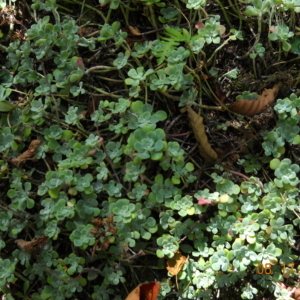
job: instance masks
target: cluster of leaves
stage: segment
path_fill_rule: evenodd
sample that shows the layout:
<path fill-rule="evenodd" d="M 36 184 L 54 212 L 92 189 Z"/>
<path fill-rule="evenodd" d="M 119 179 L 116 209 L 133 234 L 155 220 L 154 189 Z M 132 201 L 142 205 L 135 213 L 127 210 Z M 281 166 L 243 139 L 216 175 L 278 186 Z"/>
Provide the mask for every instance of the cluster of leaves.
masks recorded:
<path fill-rule="evenodd" d="M 284 157 L 286 143 L 295 150 L 300 141 L 299 128 L 300 99 L 294 93 L 288 98 L 278 100 L 274 108 L 278 118 L 275 129 L 261 133 L 263 154 L 245 154 L 239 161 L 251 178 L 237 172 L 227 173 L 220 164 L 213 166 L 214 172 L 202 183 L 212 182 L 212 188 L 200 188 L 199 181 L 204 171 L 188 152 L 189 148 L 168 134 L 169 101 L 178 100 L 178 107 L 197 102 L 198 91 L 207 95 L 206 66 L 212 65 L 220 50 L 230 42 L 238 44 L 243 38 L 242 31 L 233 28 L 221 3 L 217 1 L 230 27 L 228 38 L 223 41 L 225 27 L 219 15 L 208 17 L 204 0 L 183 0 L 195 21 L 202 12 L 207 18 L 204 23 L 198 22 L 195 28 L 181 26 L 182 8 L 177 0 L 174 8 L 159 0 L 141 0 L 136 6 L 144 11 L 153 27 L 157 29 L 157 21 L 163 27 L 154 41 L 142 40 L 133 44 L 127 29 L 121 28 L 120 15 L 128 24 L 128 15 L 136 10 L 130 6 L 136 1 L 98 0 L 107 16 L 97 9 L 93 9 L 104 19 L 97 35 L 85 35 L 72 18 L 61 12 L 73 10 L 58 4 L 54 1 L 33 0 L 28 8 L 35 23 L 28 29 L 24 41 L 18 38 L 6 44 L 6 66 L 0 70 L 0 170 L 1 186 L 5 192 L 0 207 L 0 267 L 0 289 L 7 299 L 29 298 L 36 300 L 77 298 L 108 299 L 122 299 L 125 294 L 123 285 L 127 281 L 133 268 L 131 260 L 139 258 L 139 253 L 152 255 L 165 280 L 161 285 L 160 300 L 170 292 L 178 299 L 210 299 L 216 296 L 219 289 L 224 297 L 231 286 L 242 299 L 250 299 L 266 290 L 280 300 L 288 294 L 279 283 L 286 279 L 279 265 L 293 264 L 296 258 L 292 250 L 299 223 L 299 166 L 290 158 Z M 254 0 L 243 7 L 246 16 L 257 18 L 260 30 L 263 16 L 268 16 L 270 26 L 274 20 L 274 8 L 279 4 L 277 14 L 291 12 L 291 25 L 299 6 L 298 1 Z M 278 43 L 278 51 L 293 51 L 292 28 L 281 22 L 270 28 L 269 40 Z M 178 249 L 190 256 L 177 278 L 179 283 L 168 279 L 163 260 L 172 257 Z M 34 138 L 41 142 L 32 157 L 15 165 L 12 160 L 22 155 Z M 250 59 L 263 59 L 266 48 L 259 39 L 260 33 L 251 50 Z M 256 269 L 260 264 L 272 266 L 272 273 L 259 274 Z M 257 99 L 257 94 L 244 91 L 239 98 L 251 101 Z M 257 177 L 267 167 L 271 179 L 263 183 Z M 220 77 L 237 78 L 239 69 L 233 68 Z M 34 241 L 35 248 L 24 247 L 24 239 Z M 232 174 L 240 174 L 246 180 L 240 183 Z M 112 92 L 103 81 L 116 83 Z M 40 246 L 36 239 L 41 236 L 47 242 Z M 290 269 L 290 279 L 296 275 L 296 270 Z M 96 65 L 100 55 L 104 65 Z M 82 9 L 92 9 L 83 2 Z M 25 97 L 16 101 L 18 93 Z M 100 97 L 90 96 L 100 92 Z"/>
<path fill-rule="evenodd" d="M 272 155 L 278 159 L 282 154 L 282 149 L 286 142 L 296 145 L 300 144 L 300 137 L 299 132 L 300 130 L 298 124 L 300 120 L 298 113 L 300 106 L 300 99 L 295 94 L 291 94 L 289 98 L 282 99 L 278 99 L 277 103 L 273 109 L 278 113 L 278 120 L 275 129 L 272 131 L 262 133 L 264 140 L 263 147 L 267 156 Z"/>

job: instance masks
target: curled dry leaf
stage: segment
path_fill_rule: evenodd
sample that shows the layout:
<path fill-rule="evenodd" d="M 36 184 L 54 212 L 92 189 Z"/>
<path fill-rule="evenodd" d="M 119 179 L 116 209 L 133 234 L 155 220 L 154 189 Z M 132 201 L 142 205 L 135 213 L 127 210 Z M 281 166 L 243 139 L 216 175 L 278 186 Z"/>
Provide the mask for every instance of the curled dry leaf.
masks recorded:
<path fill-rule="evenodd" d="M 218 85 L 216 85 L 212 87 L 215 93 L 219 99 L 220 101 L 225 102 L 227 99 L 226 95 L 223 93 Z M 217 102 L 216 103 L 217 105 L 221 105 Z"/>
<path fill-rule="evenodd" d="M 142 35 L 137 27 L 131 26 L 129 26 L 127 27 L 131 35 L 136 36 L 142 36 Z"/>
<path fill-rule="evenodd" d="M 218 157 L 217 153 L 214 151 L 208 141 L 208 140 L 203 123 L 203 118 L 195 112 L 193 110 L 190 106 L 186 106 L 189 118 L 191 127 L 192 127 L 195 137 L 198 143 L 198 147 L 201 155 L 205 160 L 207 163 L 211 163 L 215 161 Z"/>
<path fill-rule="evenodd" d="M 298 287 L 298 290 L 297 288 L 292 296 L 295 300 L 300 300 L 300 290 Z"/>
<path fill-rule="evenodd" d="M 143 284 L 137 287 L 127 296 L 125 300 L 156 300 L 160 290 L 161 285 L 160 283 L 155 281 L 156 282 L 152 282 L 144 284 Z"/>
<path fill-rule="evenodd" d="M 33 158 L 34 155 L 36 150 L 38 147 L 42 142 L 39 140 L 32 140 L 29 146 L 28 150 L 27 150 L 22 154 L 16 158 L 12 159 L 12 162 L 19 166 L 21 166 L 25 160 L 29 159 Z"/>
<path fill-rule="evenodd" d="M 123 31 L 128 33 L 128 35 L 125 39 L 126 41 L 129 45 L 131 48 L 134 44 L 134 42 L 140 42 L 144 41 L 144 37 L 142 33 L 141 33 L 137 27 L 131 26 L 127 26 L 127 27 L 120 29 Z"/>
<path fill-rule="evenodd" d="M 87 120 L 87 117 L 86 119 L 88 112 L 89 111 L 85 110 L 83 111 L 79 114 L 83 116 L 84 117 L 80 120 Z"/>
<path fill-rule="evenodd" d="M 15 242 L 20 248 L 26 252 L 33 252 L 40 248 L 40 249 L 44 247 L 49 237 L 43 236 L 39 238 L 34 238 L 30 241 L 26 241 L 22 239 L 19 239 L 15 240 Z"/>
<path fill-rule="evenodd" d="M 101 97 L 95 96 L 92 99 L 92 100 L 88 105 L 87 109 L 89 114 L 91 115 L 97 110 L 100 103 Z"/>
<path fill-rule="evenodd" d="M 253 100 L 237 99 L 236 102 L 232 105 L 228 106 L 232 111 L 242 115 L 254 115 L 259 113 L 263 111 L 266 107 L 266 106 L 274 101 L 282 84 L 280 81 L 279 83 L 275 85 L 272 89 L 265 89 L 262 94 L 258 96 L 257 100 Z"/>
<path fill-rule="evenodd" d="M 174 252 L 174 256 L 173 257 L 168 259 L 167 262 L 167 267 L 166 267 L 169 273 L 175 276 L 180 272 L 183 266 L 186 262 L 186 257 L 182 255 L 180 251 L 178 250 Z"/>

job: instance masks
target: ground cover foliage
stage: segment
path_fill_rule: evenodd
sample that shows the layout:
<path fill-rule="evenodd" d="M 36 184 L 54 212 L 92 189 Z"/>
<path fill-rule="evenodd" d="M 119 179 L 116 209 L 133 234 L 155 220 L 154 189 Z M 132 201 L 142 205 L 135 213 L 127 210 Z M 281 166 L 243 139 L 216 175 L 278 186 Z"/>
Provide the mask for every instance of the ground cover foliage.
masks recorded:
<path fill-rule="evenodd" d="M 33 0 L 8 3 L 1 1 L 0 61 L 3 66 L 0 70 L 0 187 L 0 290 L 7 299 L 124 299 L 138 284 L 154 281 L 161 282 L 160 299 L 296 299 L 298 289 L 299 181 L 299 115 L 298 65 L 300 38 L 300 2 L 288 0 L 220 1 L 191 0 L 173 1 L 147 0 L 85 0 Z M 166 261 L 179 250 L 184 257 L 177 271 L 166 269 Z"/>

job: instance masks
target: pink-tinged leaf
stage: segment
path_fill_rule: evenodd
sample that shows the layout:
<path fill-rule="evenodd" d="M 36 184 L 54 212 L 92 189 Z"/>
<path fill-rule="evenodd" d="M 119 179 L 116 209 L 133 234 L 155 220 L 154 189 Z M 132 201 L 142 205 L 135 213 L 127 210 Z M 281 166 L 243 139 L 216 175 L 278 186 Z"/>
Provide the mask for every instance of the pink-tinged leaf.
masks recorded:
<path fill-rule="evenodd" d="M 100 137 L 97 143 L 98 144 L 103 144 L 104 139 L 101 137 Z"/>
<path fill-rule="evenodd" d="M 205 28 L 205 24 L 204 24 L 200 21 L 201 22 L 197 22 L 195 25 L 195 27 L 196 29 L 200 29 Z"/>
<path fill-rule="evenodd" d="M 96 153 L 96 149 L 94 149 L 88 152 L 89 155 L 94 155 Z"/>
<path fill-rule="evenodd" d="M 85 72 L 85 66 L 81 57 L 79 57 L 76 62 L 77 66 L 81 69 L 82 72 Z"/>
<path fill-rule="evenodd" d="M 274 26 L 270 26 L 269 28 L 270 32 L 274 33 L 276 31 L 276 27 Z"/>
<path fill-rule="evenodd" d="M 198 199 L 198 205 L 205 205 L 213 203 L 212 202 L 212 201 L 204 199 L 206 198 L 201 197 Z"/>
<path fill-rule="evenodd" d="M 281 281 L 280 285 L 282 289 L 286 289 L 287 288 L 286 285 L 282 282 Z"/>

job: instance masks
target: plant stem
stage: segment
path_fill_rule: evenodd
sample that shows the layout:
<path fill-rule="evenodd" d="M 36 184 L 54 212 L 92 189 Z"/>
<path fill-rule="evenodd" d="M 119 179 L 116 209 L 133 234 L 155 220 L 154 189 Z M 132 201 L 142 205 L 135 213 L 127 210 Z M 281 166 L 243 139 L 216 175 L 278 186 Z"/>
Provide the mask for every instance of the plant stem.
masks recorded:
<path fill-rule="evenodd" d="M 194 75 L 198 82 L 199 86 L 201 86 L 201 81 L 199 77 L 194 70 L 190 69 L 187 65 L 183 66 L 187 69 Z"/>
<path fill-rule="evenodd" d="M 247 58 L 252 51 L 256 44 L 259 42 L 262 30 L 262 15 L 259 15 L 258 18 L 258 33 L 257 33 L 255 42 L 248 52 L 244 55 L 241 57 L 237 56 L 237 59 L 242 59 L 240 60 Z"/>
<path fill-rule="evenodd" d="M 107 14 L 107 16 L 105 22 L 107 25 L 109 22 L 109 20 L 111 15 L 112 9 L 110 8 Z"/>
<path fill-rule="evenodd" d="M 155 13 L 153 7 L 153 5 L 149 5 L 150 18 L 152 22 L 153 27 L 156 29 L 158 29 L 158 28 L 155 17 Z"/>
<path fill-rule="evenodd" d="M 173 96 L 169 94 L 166 92 L 161 92 L 164 96 L 168 98 L 176 101 L 180 101 L 180 97 Z"/>
<path fill-rule="evenodd" d="M 235 13 L 239 15 L 240 13 L 231 0 L 228 0 L 228 2 L 230 6 Z"/>
<path fill-rule="evenodd" d="M 200 6 L 200 9 L 202 13 L 203 13 L 205 18 L 209 17 L 208 16 L 207 12 Z"/>
<path fill-rule="evenodd" d="M 100 65 L 101 66 L 95 66 L 90 68 L 85 71 L 86 74 L 90 74 L 89 73 L 94 71 L 97 70 L 102 69 L 106 69 L 111 71 L 112 70 L 117 70 L 117 67 L 104 66 Z"/>
<path fill-rule="evenodd" d="M 129 24 L 128 20 L 129 18 L 129 9 L 125 10 L 127 11 L 125 13 L 124 7 L 126 6 L 122 5 L 122 1 L 120 7 L 125 20 L 126 26 L 130 25 Z M 130 6 L 130 3 L 129 4 Z"/>
<path fill-rule="evenodd" d="M 126 51 L 127 51 L 131 52 L 131 50 L 129 46 L 127 47 L 128 44 L 127 44 L 125 40 L 126 45 L 122 44 L 121 47 Z M 141 67 L 142 65 L 141 63 L 137 57 L 132 57 L 138 66 Z M 132 68 L 134 68 L 133 66 Z"/>
<path fill-rule="evenodd" d="M 181 22 L 182 16 L 181 14 L 182 14 L 180 5 L 178 1 L 179 0 L 174 0 L 174 5 L 175 3 L 176 8 L 180 13 L 180 14 L 177 20 L 177 25 L 178 27 Z"/>
<path fill-rule="evenodd" d="M 232 29 L 233 27 L 229 19 L 225 9 L 224 8 L 224 7 L 220 1 L 218 0 L 216 0 L 217 3 L 221 9 L 223 13 L 225 19 L 229 27 Z"/>
<path fill-rule="evenodd" d="M 200 105 L 195 104 L 200 108 L 202 108 L 212 110 L 224 111 L 224 109 L 222 107 L 218 106 L 210 106 L 199 104 Z"/>
<path fill-rule="evenodd" d="M 23 0 L 24 3 L 26 7 L 29 14 L 35 22 L 36 23 L 37 23 L 37 19 L 35 17 L 32 13 L 30 8 L 27 2 L 27 0 Z"/>
<path fill-rule="evenodd" d="M 221 45 L 216 49 L 215 50 L 211 56 L 207 61 L 207 64 L 213 59 L 217 52 L 225 46 L 231 39 L 229 37 L 228 39 L 224 41 L 222 45 Z"/>
<path fill-rule="evenodd" d="M 88 8 L 94 11 L 95 12 L 99 15 L 100 15 L 104 22 L 106 21 L 106 19 L 102 12 L 98 10 L 92 6 L 91 5 L 85 4 L 79 1 L 75 0 L 62 0 L 62 1 L 73 4 L 75 3 L 76 4 L 83 5 Z"/>
<path fill-rule="evenodd" d="M 237 10 L 239 18 L 239 30 L 238 28 L 239 32 L 242 28 L 242 23 L 243 19 L 242 15 L 238 6 L 237 0 L 233 0 L 235 1 L 235 5 L 238 7 Z"/>
<path fill-rule="evenodd" d="M 58 4 L 56 4 L 58 8 L 59 8 L 68 12 L 68 13 L 73 14 L 74 12 L 74 11 L 65 7 Z"/>
<path fill-rule="evenodd" d="M 29 280 L 23 276 L 23 275 L 16 271 L 14 271 L 14 275 L 16 275 L 16 277 L 17 277 L 24 281 L 24 282 Z"/>
<path fill-rule="evenodd" d="M 7 47 L 6 47 L 1 44 L 0 45 L 0 50 L 4 52 L 7 52 Z"/>
<path fill-rule="evenodd" d="M 294 10 L 290 10 L 290 19 L 289 26 L 290 30 L 293 30 L 294 26 L 295 16 L 295 12 Z"/>
<path fill-rule="evenodd" d="M 211 93 L 221 106 L 223 108 L 229 112 L 235 115 L 238 119 L 243 120 L 243 117 L 240 115 L 236 113 L 231 111 L 216 95 L 212 90 L 205 77 L 204 73 L 200 69 L 201 74 L 203 77 L 203 78 Z"/>
<path fill-rule="evenodd" d="M 89 84 L 84 84 L 84 86 L 91 88 L 102 94 L 115 98 L 119 98 L 122 96 L 115 95 L 112 93 L 108 93 L 105 91 L 101 89 L 96 87 Z"/>
<path fill-rule="evenodd" d="M 119 80 L 105 77 L 101 76 L 96 76 L 97 78 L 109 81 L 113 82 L 117 82 L 121 83 L 125 81 L 121 80 Z"/>
<path fill-rule="evenodd" d="M 253 62 L 253 69 L 256 80 L 258 79 L 258 78 L 256 70 L 256 60 L 254 57 Z"/>
<path fill-rule="evenodd" d="M 127 5 L 122 2 L 120 3 L 127 9 L 131 11 L 139 11 L 142 9 L 138 8 L 132 8 L 128 5 Z"/>

